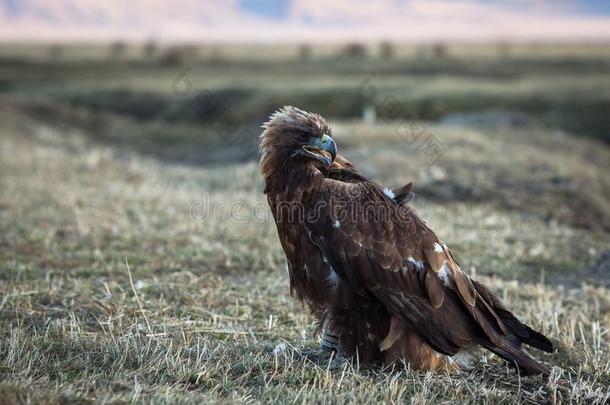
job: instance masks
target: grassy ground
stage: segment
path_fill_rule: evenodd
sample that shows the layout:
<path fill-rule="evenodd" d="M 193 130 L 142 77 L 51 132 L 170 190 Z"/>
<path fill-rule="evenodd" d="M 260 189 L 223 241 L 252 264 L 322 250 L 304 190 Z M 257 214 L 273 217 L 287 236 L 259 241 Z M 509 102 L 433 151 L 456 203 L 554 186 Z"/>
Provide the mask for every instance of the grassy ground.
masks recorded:
<path fill-rule="evenodd" d="M 492 287 L 522 319 L 550 337 L 559 349 L 554 354 L 533 353 L 554 368 L 550 377 L 522 377 L 491 354 L 480 352 L 475 370 L 451 376 L 429 374 L 406 369 L 366 369 L 354 364 L 335 371 L 300 360 L 291 349 L 316 346 L 311 316 L 289 296 L 284 258 L 264 200 L 253 151 L 218 134 L 210 120 L 133 115 L 140 102 L 126 103 L 125 111 L 111 111 L 112 102 L 100 103 L 49 101 L 90 84 L 90 98 L 107 85 L 59 72 L 66 85 L 39 77 L 36 87 L 22 77 L 41 68 L 36 63 L 2 77 L 11 87 L 0 94 L 0 402 L 117 403 L 128 401 L 157 402 L 376 402 L 415 403 L 462 402 L 604 403 L 610 401 L 610 273 L 599 257 L 610 250 L 610 148 L 605 143 L 535 124 L 502 127 L 456 126 L 422 121 L 422 126 L 442 144 L 445 152 L 433 165 L 416 143 L 410 144 L 394 132 L 401 121 L 385 121 L 369 126 L 348 117 L 333 121 L 339 150 L 381 183 L 393 186 L 414 180 L 415 208 L 456 252 L 465 269 Z M 137 98 L 146 87 L 155 95 L 172 92 L 148 86 L 171 86 L 170 68 L 152 75 L 130 73 L 114 79 L 135 86 L 127 93 Z M 435 76 L 421 79 L 423 84 L 447 93 L 459 77 L 444 81 Z M 205 219 L 196 208 L 201 201 L 214 208 Z M 277 75 L 296 90 L 299 84 L 286 73 Z M 217 72 L 213 77 L 221 91 L 227 79 Z M 586 82 L 573 78 L 573 88 L 588 89 Z M 408 74 L 404 79 L 383 77 L 403 83 L 418 81 Z M 257 110 L 245 105 L 244 119 Z M 483 86 L 478 78 L 466 86 Z"/>

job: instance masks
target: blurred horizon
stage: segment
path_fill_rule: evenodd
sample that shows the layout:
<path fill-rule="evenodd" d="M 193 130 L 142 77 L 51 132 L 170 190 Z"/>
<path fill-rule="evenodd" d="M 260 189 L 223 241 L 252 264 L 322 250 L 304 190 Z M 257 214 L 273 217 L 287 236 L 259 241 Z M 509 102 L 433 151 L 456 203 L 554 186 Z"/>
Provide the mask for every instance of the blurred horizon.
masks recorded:
<path fill-rule="evenodd" d="M 383 0 L 374 3 L 361 0 L 210 0 L 203 2 L 192 0 L 167 1 L 163 0 L 121 2 L 117 0 L 109 0 L 104 2 L 68 0 L 55 1 L 33 0 L 0 0 L 0 42 L 79 42 L 120 40 L 133 41 L 248 43 L 378 41 L 383 40 L 405 42 L 452 41 L 462 42 L 527 41 L 558 42 L 601 42 L 610 40 L 610 4 L 588 0 L 496 0 L 492 1 L 470 0 Z"/>

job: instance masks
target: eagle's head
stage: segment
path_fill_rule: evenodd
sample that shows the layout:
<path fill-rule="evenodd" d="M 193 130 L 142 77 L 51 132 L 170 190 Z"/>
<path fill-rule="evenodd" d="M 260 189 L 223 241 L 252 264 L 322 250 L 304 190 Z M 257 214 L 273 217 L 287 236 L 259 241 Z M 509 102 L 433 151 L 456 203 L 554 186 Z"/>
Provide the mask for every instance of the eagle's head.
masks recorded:
<path fill-rule="evenodd" d="M 298 170 L 313 166 L 318 167 L 331 165 L 336 156 L 336 146 L 331 136 L 331 131 L 325 119 L 317 114 L 307 112 L 292 106 L 285 106 L 271 115 L 269 121 L 263 125 L 264 130 L 261 136 L 260 148 L 261 152 L 261 171 L 264 177 L 268 177 L 279 170 Z"/>

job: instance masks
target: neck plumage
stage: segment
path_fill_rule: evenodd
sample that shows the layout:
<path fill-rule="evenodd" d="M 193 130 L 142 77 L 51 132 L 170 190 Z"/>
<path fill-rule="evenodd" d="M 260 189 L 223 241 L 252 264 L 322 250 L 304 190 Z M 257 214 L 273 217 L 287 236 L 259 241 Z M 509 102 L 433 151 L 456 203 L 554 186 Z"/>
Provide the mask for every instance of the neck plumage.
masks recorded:
<path fill-rule="evenodd" d="M 263 172 L 265 186 L 264 193 L 275 199 L 278 198 L 283 201 L 300 201 L 305 194 L 312 193 L 320 187 L 324 179 L 324 175 L 312 164 L 296 165 L 289 161 L 287 162 L 281 162 L 272 166 L 266 165 L 263 161 L 260 167 L 268 169 Z"/>

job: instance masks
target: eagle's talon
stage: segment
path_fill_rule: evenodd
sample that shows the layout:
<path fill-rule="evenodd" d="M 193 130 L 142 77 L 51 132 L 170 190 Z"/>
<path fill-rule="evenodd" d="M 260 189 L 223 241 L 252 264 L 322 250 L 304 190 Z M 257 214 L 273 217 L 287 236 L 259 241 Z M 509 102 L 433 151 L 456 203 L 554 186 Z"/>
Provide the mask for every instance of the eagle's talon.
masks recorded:
<path fill-rule="evenodd" d="M 300 355 L 305 358 L 316 363 L 328 360 L 331 356 L 333 352 L 328 351 L 320 348 L 313 348 L 311 349 L 306 349 L 299 351 Z"/>
<path fill-rule="evenodd" d="M 341 352 L 333 352 L 333 355 L 329 362 L 328 360 L 326 364 L 326 365 L 328 369 L 332 371 L 337 370 L 343 369 L 345 366 L 349 361 L 348 357 L 347 357 Z"/>
<path fill-rule="evenodd" d="M 298 354 L 304 358 L 318 365 L 323 366 L 327 366 L 330 361 L 331 367 L 330 365 L 331 369 L 341 367 L 344 365 L 348 358 L 340 351 L 333 351 L 325 350 L 321 348 L 314 348 L 312 349 L 306 349 L 298 351 Z"/>

